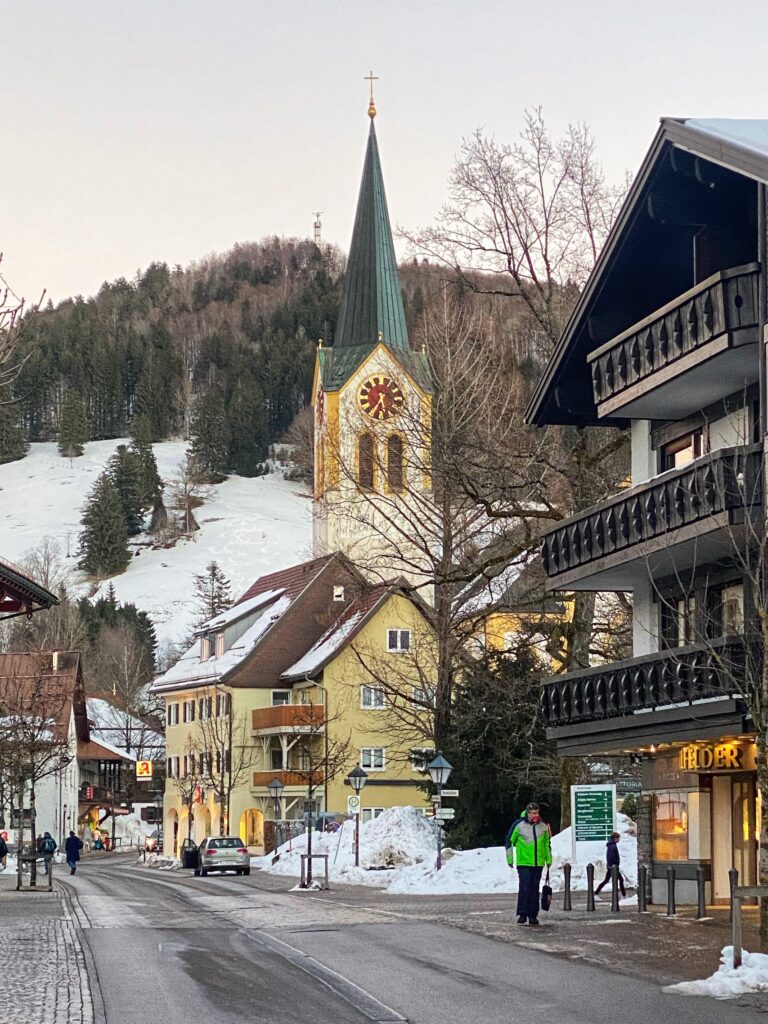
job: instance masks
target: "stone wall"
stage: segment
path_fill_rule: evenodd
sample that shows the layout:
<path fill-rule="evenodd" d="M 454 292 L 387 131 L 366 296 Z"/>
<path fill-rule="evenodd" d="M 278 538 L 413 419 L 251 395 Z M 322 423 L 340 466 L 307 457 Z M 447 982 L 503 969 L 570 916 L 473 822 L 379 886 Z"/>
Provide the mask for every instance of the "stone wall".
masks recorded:
<path fill-rule="evenodd" d="M 638 853 L 638 867 L 645 865 L 648 869 L 647 898 L 651 900 L 651 874 L 653 850 L 652 845 L 652 818 L 651 811 L 653 798 L 649 795 L 640 795 L 637 800 L 637 812 L 636 816 Z"/>

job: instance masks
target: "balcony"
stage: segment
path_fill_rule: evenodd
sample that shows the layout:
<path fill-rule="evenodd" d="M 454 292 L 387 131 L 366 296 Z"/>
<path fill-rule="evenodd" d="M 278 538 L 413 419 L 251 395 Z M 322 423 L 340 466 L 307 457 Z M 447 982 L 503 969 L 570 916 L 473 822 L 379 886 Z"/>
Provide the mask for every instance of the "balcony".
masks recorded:
<path fill-rule="evenodd" d="M 311 780 L 312 787 L 321 786 L 323 781 L 322 772 L 317 771 L 310 773 L 302 771 L 278 770 L 276 771 L 257 771 L 253 773 L 252 788 L 257 789 L 265 789 L 276 778 L 280 780 L 284 787 L 300 787 L 306 790 Z"/>
<path fill-rule="evenodd" d="M 323 705 L 307 704 L 285 704 L 270 707 L 252 710 L 252 721 L 251 730 L 253 735 L 273 735 L 283 733 L 303 734 L 322 731 L 324 724 L 324 709 Z"/>
<path fill-rule="evenodd" d="M 762 450 L 760 444 L 719 450 L 627 490 L 558 524 L 542 537 L 542 558 L 549 590 L 631 591 L 638 579 L 657 578 L 725 559 L 746 541 L 748 511 L 762 505 Z"/>
<path fill-rule="evenodd" d="M 742 640 L 714 640 L 707 643 L 678 648 L 552 678 L 543 684 L 541 703 L 542 714 L 548 727 L 553 728 L 583 723 L 593 723 L 628 716 L 637 716 L 641 712 L 670 708 L 742 693 L 744 680 L 748 672 L 748 648 Z"/>
<path fill-rule="evenodd" d="M 758 378 L 758 287 L 759 265 L 754 263 L 719 272 L 696 286 L 589 354 L 595 401 L 599 415 L 636 419 L 680 419 L 744 388 Z M 685 386 L 680 388 L 680 380 L 684 375 Z"/>

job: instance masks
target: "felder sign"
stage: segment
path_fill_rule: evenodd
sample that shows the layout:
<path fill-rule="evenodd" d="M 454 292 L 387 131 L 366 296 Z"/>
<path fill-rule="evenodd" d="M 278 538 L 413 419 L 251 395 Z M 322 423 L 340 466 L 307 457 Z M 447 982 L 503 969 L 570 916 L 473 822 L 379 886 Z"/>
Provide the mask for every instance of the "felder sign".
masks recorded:
<path fill-rule="evenodd" d="M 679 767 L 681 771 L 693 772 L 700 771 L 735 771 L 754 770 L 755 766 L 754 751 L 750 748 L 737 743 L 721 743 L 708 745 L 691 745 L 681 748 L 679 752 Z"/>
<path fill-rule="evenodd" d="M 151 780 L 153 777 L 153 761 L 136 761 L 136 780 Z"/>

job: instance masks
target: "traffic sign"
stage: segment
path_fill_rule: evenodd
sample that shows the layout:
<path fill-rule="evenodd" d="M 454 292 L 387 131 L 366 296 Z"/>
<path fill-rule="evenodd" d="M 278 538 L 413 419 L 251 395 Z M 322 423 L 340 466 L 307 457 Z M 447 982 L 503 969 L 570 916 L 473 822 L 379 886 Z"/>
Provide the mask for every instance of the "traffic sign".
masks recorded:
<path fill-rule="evenodd" d="M 359 796 L 355 795 L 349 795 L 347 798 L 347 813 L 351 815 L 357 814 L 360 810 L 361 800 Z"/>
<path fill-rule="evenodd" d="M 450 820 L 454 819 L 455 815 L 455 808 L 441 808 L 436 811 L 435 817 L 440 820 Z"/>
<path fill-rule="evenodd" d="M 146 760 L 141 760 L 136 762 L 136 780 L 151 780 L 153 777 L 153 765 L 152 761 Z"/>
<path fill-rule="evenodd" d="M 443 789 L 441 795 L 444 797 L 459 797 L 459 789 Z"/>

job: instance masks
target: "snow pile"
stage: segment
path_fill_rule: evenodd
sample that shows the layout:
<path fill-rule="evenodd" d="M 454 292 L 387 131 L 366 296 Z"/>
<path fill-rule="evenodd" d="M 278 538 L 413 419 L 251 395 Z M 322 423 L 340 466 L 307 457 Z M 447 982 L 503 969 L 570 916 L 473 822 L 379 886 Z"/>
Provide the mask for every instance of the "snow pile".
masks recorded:
<path fill-rule="evenodd" d="M 177 641 L 190 630 L 194 613 L 191 600 L 194 575 L 203 573 L 208 562 L 214 559 L 231 582 L 233 596 L 242 593 L 256 577 L 292 565 L 308 557 L 311 547 L 311 503 L 301 485 L 287 481 L 278 472 L 255 478 L 233 476 L 211 490 L 207 501 L 194 512 L 200 527 L 191 540 L 182 540 L 170 549 L 145 547 L 148 538 L 142 534 L 126 572 L 111 579 L 119 602 L 132 602 L 152 616 L 159 644 Z M 19 563 L 46 536 L 55 541 L 65 562 L 73 569 L 74 591 L 88 593 L 76 569 L 81 511 L 91 488 L 119 444 L 130 444 L 130 438 L 88 442 L 82 458 L 62 459 L 54 442 L 33 444 L 27 457 L 2 466 L 0 525 L 0 554 Z M 170 501 L 171 482 L 184 459 L 188 442 L 174 441 L 153 445 L 161 477 L 167 483 L 166 504 Z M 18 507 L 25 510 L 23 518 L 17 514 Z M 107 582 L 99 590 L 105 593 Z"/>
<path fill-rule="evenodd" d="M 181 868 L 181 860 L 161 854 L 155 853 L 148 853 L 145 859 L 141 856 L 135 866 L 163 870 L 175 870 Z"/>
<path fill-rule="evenodd" d="M 115 838 L 121 841 L 117 849 L 132 847 L 143 849 L 145 838 L 157 828 L 156 824 L 145 822 L 135 813 L 124 815 L 116 815 L 115 822 Z M 100 833 L 111 836 L 112 824 L 111 816 L 107 816 L 105 820 L 99 826 Z"/>
<path fill-rule="evenodd" d="M 733 946 L 725 946 L 721 952 L 721 961 L 719 969 L 707 979 L 680 983 L 666 987 L 663 991 L 675 994 L 699 996 L 708 996 L 718 999 L 734 998 L 747 993 L 768 991 L 768 954 L 743 952 L 742 966 L 738 968 L 733 967 Z"/>
<path fill-rule="evenodd" d="M 421 863 L 397 872 L 388 887 L 390 893 L 434 894 L 517 892 L 518 886 L 517 872 L 509 868 L 504 847 L 491 847 L 460 852 L 449 851 L 440 871 L 436 871 L 434 851 Z M 637 844 L 634 821 L 619 813 L 617 827 L 622 837 L 619 844 L 622 864 L 621 869 L 627 885 L 635 886 L 637 877 Z M 569 827 L 552 838 L 553 863 L 550 872 L 550 883 L 555 892 L 563 889 L 563 864 L 572 862 L 572 831 Z M 586 865 L 572 864 L 571 889 L 585 891 L 587 887 Z M 604 859 L 594 861 L 596 885 L 604 876 L 606 867 Z"/>
<path fill-rule="evenodd" d="M 360 826 L 360 868 L 354 868 L 354 822 L 346 820 L 337 833 L 312 832 L 312 854 L 327 854 L 330 879 L 353 884 L 385 885 L 401 870 L 434 856 L 436 848 L 435 826 L 413 807 L 395 807 L 384 812 L 377 818 Z M 303 833 L 278 849 L 279 859 L 272 865 L 272 854 L 250 860 L 252 866 L 271 873 L 297 876 L 301 874 L 301 855 L 307 853 L 307 835 Z M 319 877 L 325 870 L 321 861 L 313 863 L 313 873 Z"/>

